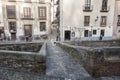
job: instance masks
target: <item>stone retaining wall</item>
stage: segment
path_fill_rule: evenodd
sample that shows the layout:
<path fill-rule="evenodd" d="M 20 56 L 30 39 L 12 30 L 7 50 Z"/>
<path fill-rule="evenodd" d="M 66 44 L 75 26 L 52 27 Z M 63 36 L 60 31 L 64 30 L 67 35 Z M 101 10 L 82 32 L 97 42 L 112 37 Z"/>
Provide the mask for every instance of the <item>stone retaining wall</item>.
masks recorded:
<path fill-rule="evenodd" d="M 114 57 L 112 61 L 107 58 L 110 56 L 108 56 L 111 49 L 109 48 L 103 48 L 105 49 L 101 48 L 97 48 L 85 47 L 77 47 L 62 43 L 57 43 L 58 47 L 59 46 L 71 55 L 71 57 L 73 57 L 78 63 L 83 65 L 88 72 L 94 77 L 98 77 L 109 76 L 120 76 L 120 62 L 119 62 L 120 60 L 114 60 Z M 120 48 L 118 49 L 117 49 L 118 51 L 116 52 L 120 52 Z M 110 55 L 111 57 L 111 54 Z"/>
<path fill-rule="evenodd" d="M 44 58 L 46 57 L 46 43 L 43 43 L 45 44 L 41 43 L 42 44 L 44 44 L 42 46 L 38 52 L 30 52 L 16 51 L 4 50 L 0 50 L 0 58 L 11 58 L 16 59 L 27 60 L 36 61 L 36 60 L 41 62 L 43 60 L 44 62 L 45 59 Z M 7 45 L 6 43 L 5 45 Z M 42 59 L 42 58 L 43 58 L 43 59 Z"/>
<path fill-rule="evenodd" d="M 108 41 L 73 41 L 63 42 L 71 45 L 82 46 L 96 47 L 107 46 L 120 46 L 120 40 L 108 40 L 110 41 L 106 40 Z"/>
<path fill-rule="evenodd" d="M 38 72 L 45 71 L 46 65 L 45 67 L 46 59 L 46 43 L 40 43 L 42 44 L 43 44 L 41 48 L 39 51 L 40 52 L 28 52 L 18 51 L 14 51 L 0 50 L 0 62 L 1 60 L 0 66 L 8 67 L 13 68 L 17 69 L 15 68 L 22 70 L 20 69 L 24 70 L 23 69 L 30 71 Z"/>

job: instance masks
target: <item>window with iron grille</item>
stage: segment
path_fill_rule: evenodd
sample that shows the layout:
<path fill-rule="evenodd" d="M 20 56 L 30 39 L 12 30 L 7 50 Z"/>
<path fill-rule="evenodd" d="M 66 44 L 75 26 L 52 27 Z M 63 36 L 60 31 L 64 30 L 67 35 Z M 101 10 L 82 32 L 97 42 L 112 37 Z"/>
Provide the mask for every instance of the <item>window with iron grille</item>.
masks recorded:
<path fill-rule="evenodd" d="M 12 21 L 8 23 L 9 25 L 9 31 L 14 31 L 12 32 L 16 31 L 16 22 Z"/>
<path fill-rule="evenodd" d="M 117 27 L 118 26 L 120 26 L 120 15 L 118 15 Z"/>
<path fill-rule="evenodd" d="M 89 33 L 88 29 L 87 31 L 86 29 L 84 32 L 84 37 L 88 37 Z"/>
<path fill-rule="evenodd" d="M 97 30 L 93 30 L 93 34 L 96 35 L 97 34 Z"/>
<path fill-rule="evenodd" d="M 10 19 L 15 19 L 16 17 L 16 6 L 14 5 L 8 5 L 6 6 L 7 10 L 6 8 L 7 12 L 7 17 Z"/>
<path fill-rule="evenodd" d="M 31 18 L 31 8 L 29 7 L 24 7 L 23 10 L 24 14 L 24 18 Z"/>
<path fill-rule="evenodd" d="M 89 26 L 90 20 L 90 16 L 84 16 L 84 26 Z"/>
<path fill-rule="evenodd" d="M 103 28 L 100 33 L 103 37 L 105 34 L 105 30 Z"/>
<path fill-rule="evenodd" d="M 86 10 L 90 10 L 91 4 L 91 0 L 85 0 L 85 8 Z"/>
<path fill-rule="evenodd" d="M 46 31 L 46 22 L 40 22 L 40 31 Z"/>
<path fill-rule="evenodd" d="M 106 27 L 107 23 L 107 16 L 101 16 L 101 27 Z"/>
<path fill-rule="evenodd" d="M 46 18 L 46 7 L 38 7 L 39 19 L 41 20 L 45 20 Z"/>
<path fill-rule="evenodd" d="M 102 11 L 107 11 L 107 6 L 108 0 L 103 0 L 102 3 Z"/>

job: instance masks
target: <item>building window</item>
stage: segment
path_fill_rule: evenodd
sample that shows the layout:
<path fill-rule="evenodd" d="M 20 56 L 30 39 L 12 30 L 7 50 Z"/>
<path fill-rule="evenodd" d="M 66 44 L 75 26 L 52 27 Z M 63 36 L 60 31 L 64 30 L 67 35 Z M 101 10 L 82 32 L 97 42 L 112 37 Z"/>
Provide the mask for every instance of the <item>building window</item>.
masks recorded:
<path fill-rule="evenodd" d="M 45 0 L 39 0 L 39 3 L 45 3 Z"/>
<path fill-rule="evenodd" d="M 91 0 L 85 0 L 85 5 L 82 7 L 84 8 L 83 11 L 87 12 L 91 12 L 93 8 L 93 6 L 91 4 Z"/>
<path fill-rule="evenodd" d="M 96 35 L 97 34 L 97 30 L 93 30 L 93 35 Z"/>
<path fill-rule="evenodd" d="M 9 22 L 9 30 L 11 33 L 16 31 L 16 22 Z"/>
<path fill-rule="evenodd" d="M 16 9 L 15 5 L 8 5 L 6 6 L 7 10 L 7 17 L 10 19 L 15 19 L 16 17 Z"/>
<path fill-rule="evenodd" d="M 24 2 L 31 2 L 31 0 L 24 0 Z"/>
<path fill-rule="evenodd" d="M 45 20 L 46 18 L 46 7 L 38 7 L 39 19 L 41 20 Z"/>
<path fill-rule="evenodd" d="M 105 30 L 101 30 L 101 33 L 100 33 L 103 37 L 105 34 Z"/>
<path fill-rule="evenodd" d="M 24 7 L 23 10 L 24 14 L 24 18 L 31 18 L 31 8 L 29 7 Z"/>
<path fill-rule="evenodd" d="M 102 2 L 102 6 L 101 11 L 104 11 L 102 12 L 107 11 L 108 11 L 107 4 L 108 0 L 103 0 Z"/>
<path fill-rule="evenodd" d="M 46 22 L 40 22 L 40 31 L 46 31 Z"/>
<path fill-rule="evenodd" d="M 85 9 L 88 9 L 89 11 L 91 4 L 91 0 L 85 0 Z"/>
<path fill-rule="evenodd" d="M 86 29 L 84 32 L 84 37 L 88 37 L 89 33 L 88 29 L 87 31 Z"/>
<path fill-rule="evenodd" d="M 101 27 L 105 27 L 107 24 L 107 17 L 105 16 L 101 16 Z"/>
<path fill-rule="evenodd" d="M 89 26 L 90 20 L 90 16 L 84 16 L 84 26 Z"/>
<path fill-rule="evenodd" d="M 16 2 L 16 0 L 7 0 L 10 2 Z"/>
<path fill-rule="evenodd" d="M 120 33 L 120 30 L 117 31 Z"/>
<path fill-rule="evenodd" d="M 118 15 L 117 27 L 118 26 L 120 26 L 120 15 Z"/>

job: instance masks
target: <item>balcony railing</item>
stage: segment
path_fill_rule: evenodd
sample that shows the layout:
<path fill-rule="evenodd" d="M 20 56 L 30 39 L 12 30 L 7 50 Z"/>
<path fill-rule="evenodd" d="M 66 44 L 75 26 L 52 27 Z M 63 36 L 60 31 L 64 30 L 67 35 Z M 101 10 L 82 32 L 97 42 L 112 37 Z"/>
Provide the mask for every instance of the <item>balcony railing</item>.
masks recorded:
<path fill-rule="evenodd" d="M 84 5 L 83 7 L 83 11 L 87 12 L 91 12 L 93 9 L 93 5 Z"/>
<path fill-rule="evenodd" d="M 47 19 L 46 16 L 41 16 L 40 15 L 39 20 L 46 20 Z"/>
<path fill-rule="evenodd" d="M 21 19 L 26 20 L 34 20 L 33 16 L 31 15 L 32 16 L 27 16 L 23 15 L 22 14 Z"/>
<path fill-rule="evenodd" d="M 44 0 L 42 1 L 43 0 L 39 1 L 39 4 L 45 4 L 45 1 Z"/>
<path fill-rule="evenodd" d="M 26 0 L 23 2 L 28 3 L 32 3 L 32 1 L 30 0 Z"/>
<path fill-rule="evenodd" d="M 106 27 L 107 25 L 107 23 L 100 23 L 101 27 Z"/>
<path fill-rule="evenodd" d="M 84 26 L 89 26 L 89 23 L 91 22 L 84 22 Z"/>
<path fill-rule="evenodd" d="M 16 29 L 10 29 L 10 33 L 16 33 Z"/>
<path fill-rule="evenodd" d="M 8 2 L 16 2 L 16 0 L 8 0 Z"/>
<path fill-rule="evenodd" d="M 100 13 L 101 12 L 109 12 L 110 8 L 110 6 L 108 7 L 101 7 Z"/>

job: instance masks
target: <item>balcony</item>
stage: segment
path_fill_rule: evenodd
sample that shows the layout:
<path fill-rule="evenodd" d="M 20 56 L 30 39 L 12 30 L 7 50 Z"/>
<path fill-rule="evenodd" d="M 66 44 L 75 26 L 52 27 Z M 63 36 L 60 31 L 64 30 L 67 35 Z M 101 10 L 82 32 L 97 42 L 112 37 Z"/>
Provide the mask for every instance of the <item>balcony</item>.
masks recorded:
<path fill-rule="evenodd" d="M 102 27 L 106 27 L 108 25 L 105 23 L 100 23 L 101 28 Z"/>
<path fill-rule="evenodd" d="M 93 5 L 84 5 L 83 7 L 83 11 L 86 12 L 91 12 L 93 9 Z"/>
<path fill-rule="evenodd" d="M 10 19 L 16 19 L 16 14 L 11 15 L 13 14 L 7 14 L 7 18 Z"/>
<path fill-rule="evenodd" d="M 16 2 L 16 0 L 8 0 L 8 2 Z"/>
<path fill-rule="evenodd" d="M 84 26 L 89 26 L 89 23 L 91 22 L 84 22 Z"/>
<path fill-rule="evenodd" d="M 10 33 L 16 33 L 16 29 L 10 29 Z"/>
<path fill-rule="evenodd" d="M 24 16 L 20 19 L 25 20 L 33 20 L 35 19 L 31 16 Z"/>
<path fill-rule="evenodd" d="M 40 0 L 39 3 L 40 4 L 45 4 L 45 1 L 44 0 Z"/>
<path fill-rule="evenodd" d="M 23 2 L 28 3 L 32 3 L 31 0 L 26 0 Z"/>
<path fill-rule="evenodd" d="M 47 19 L 46 16 L 41 16 L 40 15 L 39 20 L 46 20 Z"/>
<path fill-rule="evenodd" d="M 100 13 L 101 12 L 109 12 L 110 8 L 110 6 L 108 7 L 101 7 Z"/>

